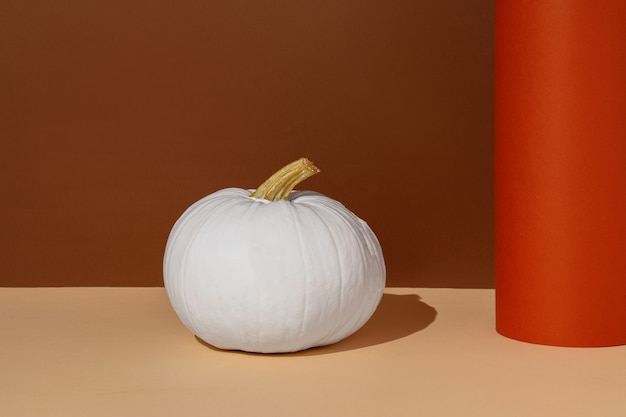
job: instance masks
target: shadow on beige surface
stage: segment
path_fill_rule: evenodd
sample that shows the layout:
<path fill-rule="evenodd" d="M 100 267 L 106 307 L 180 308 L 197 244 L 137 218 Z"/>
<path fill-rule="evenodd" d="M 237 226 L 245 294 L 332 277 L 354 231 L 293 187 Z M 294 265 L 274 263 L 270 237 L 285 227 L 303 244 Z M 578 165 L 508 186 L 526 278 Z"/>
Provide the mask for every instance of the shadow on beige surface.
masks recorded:
<path fill-rule="evenodd" d="M 280 354 L 274 354 L 274 356 L 304 356 L 321 355 L 369 347 L 402 338 L 425 329 L 435 320 L 437 312 L 434 308 L 423 302 L 419 296 L 415 294 L 404 295 L 384 294 L 376 311 L 367 323 L 353 335 L 337 343 L 331 345 L 318 347 L 299 352 Z M 198 342 L 215 351 L 224 351 L 211 345 L 196 337 Z M 258 354 L 238 351 L 231 351 L 234 353 L 252 355 Z"/>

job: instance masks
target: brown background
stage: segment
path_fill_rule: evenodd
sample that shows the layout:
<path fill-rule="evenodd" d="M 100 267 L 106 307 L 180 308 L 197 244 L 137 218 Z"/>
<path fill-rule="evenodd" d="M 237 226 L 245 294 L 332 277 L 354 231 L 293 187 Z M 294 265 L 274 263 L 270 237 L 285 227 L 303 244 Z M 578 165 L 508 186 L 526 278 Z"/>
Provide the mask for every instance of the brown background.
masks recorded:
<path fill-rule="evenodd" d="M 213 190 L 233 186 L 253 188 L 279 167 L 301 156 L 310 157 L 323 171 L 302 185 L 340 200 L 372 226 L 384 248 L 390 286 L 456 287 L 491 287 L 493 283 L 493 0 L 384 1 L 203 0 L 96 0 L 86 1 L 0 0 L 0 216 L 0 284 L 6 286 L 162 286 L 161 263 L 165 241 L 173 223 L 186 207 Z"/>

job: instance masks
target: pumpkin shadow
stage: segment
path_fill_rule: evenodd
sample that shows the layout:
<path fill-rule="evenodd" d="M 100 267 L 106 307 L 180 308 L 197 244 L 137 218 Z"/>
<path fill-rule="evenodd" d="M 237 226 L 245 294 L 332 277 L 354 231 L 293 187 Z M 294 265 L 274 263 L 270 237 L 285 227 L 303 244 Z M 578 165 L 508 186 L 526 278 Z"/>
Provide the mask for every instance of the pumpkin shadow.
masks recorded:
<path fill-rule="evenodd" d="M 307 356 L 322 355 L 358 349 L 364 348 L 393 341 L 421 331 L 434 322 L 437 312 L 434 308 L 423 302 L 417 294 L 398 295 L 385 293 L 373 315 L 363 327 L 347 338 L 334 344 L 312 348 L 298 352 L 269 354 L 253 353 L 238 351 L 227 351 L 246 355 L 281 356 Z M 196 340 L 203 345 L 215 351 L 224 351 L 205 342 L 196 336 Z"/>

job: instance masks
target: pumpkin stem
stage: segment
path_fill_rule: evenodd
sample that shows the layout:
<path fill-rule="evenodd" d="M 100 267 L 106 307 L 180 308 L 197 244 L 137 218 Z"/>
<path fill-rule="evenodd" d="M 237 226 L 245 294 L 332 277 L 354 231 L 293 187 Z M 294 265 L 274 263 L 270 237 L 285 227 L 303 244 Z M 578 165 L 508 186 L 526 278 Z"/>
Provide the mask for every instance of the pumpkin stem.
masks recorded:
<path fill-rule="evenodd" d="M 306 179 L 320 171 L 311 161 L 306 158 L 301 158 L 285 166 L 275 173 L 256 189 L 250 196 L 251 197 L 272 201 L 276 201 L 287 198 L 295 186 Z"/>

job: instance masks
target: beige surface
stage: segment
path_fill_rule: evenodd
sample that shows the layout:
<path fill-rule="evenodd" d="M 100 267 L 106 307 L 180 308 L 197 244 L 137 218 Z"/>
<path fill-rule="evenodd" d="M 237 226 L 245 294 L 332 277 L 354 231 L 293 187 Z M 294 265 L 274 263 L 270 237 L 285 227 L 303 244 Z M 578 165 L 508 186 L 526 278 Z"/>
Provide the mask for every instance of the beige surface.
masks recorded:
<path fill-rule="evenodd" d="M 388 289 L 379 310 L 363 329 L 339 344 L 294 354 L 280 355 L 259 355 L 215 350 L 198 342 L 179 322 L 170 307 L 163 288 L 41 288 L 19 289 L 0 288 L 0 416 L 292 416 L 447 416 L 579 416 L 626 417 L 626 346 L 588 349 L 558 348 L 516 342 L 498 335 L 494 329 L 494 290 Z"/>

